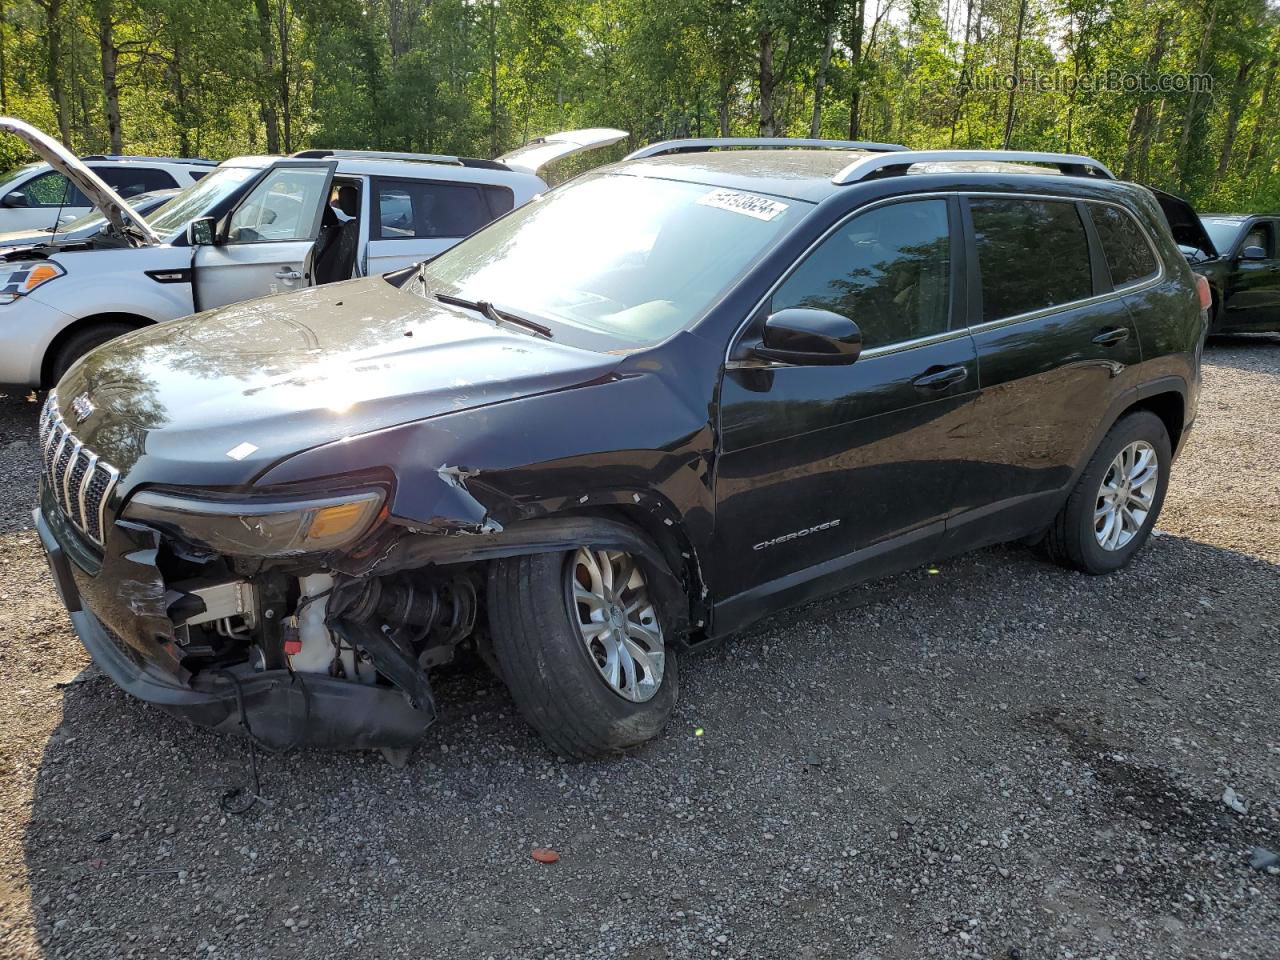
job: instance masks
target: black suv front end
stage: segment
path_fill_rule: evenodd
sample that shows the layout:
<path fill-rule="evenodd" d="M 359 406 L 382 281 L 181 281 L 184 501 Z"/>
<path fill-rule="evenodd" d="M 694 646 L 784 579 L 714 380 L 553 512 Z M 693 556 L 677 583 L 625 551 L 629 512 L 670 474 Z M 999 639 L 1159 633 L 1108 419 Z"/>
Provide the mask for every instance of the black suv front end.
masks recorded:
<path fill-rule="evenodd" d="M 298 625 L 290 622 L 298 581 L 281 570 L 264 572 L 260 561 L 251 561 L 252 574 L 227 557 L 218 557 L 162 533 L 163 524 L 148 525 L 117 514 L 121 502 L 115 491 L 119 471 L 76 437 L 63 418 L 57 393 L 51 393 L 41 416 L 39 436 L 43 458 L 40 503 L 33 516 L 60 596 L 78 635 L 98 666 L 124 690 L 173 714 L 222 731 L 242 730 L 247 716 L 253 716 L 252 734 L 261 742 L 278 750 L 297 745 L 400 748 L 416 744 L 435 716 L 428 689 L 415 700 L 392 687 L 316 672 L 303 679 L 288 666 L 289 651 L 297 646 Z"/>

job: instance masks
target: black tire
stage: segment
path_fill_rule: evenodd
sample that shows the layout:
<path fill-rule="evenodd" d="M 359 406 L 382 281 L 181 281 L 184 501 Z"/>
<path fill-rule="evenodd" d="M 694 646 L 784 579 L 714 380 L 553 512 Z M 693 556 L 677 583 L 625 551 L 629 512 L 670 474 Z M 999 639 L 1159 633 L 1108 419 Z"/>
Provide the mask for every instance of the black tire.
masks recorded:
<path fill-rule="evenodd" d="M 137 328 L 125 322 L 104 322 L 77 331 L 65 340 L 58 349 L 49 368 L 48 386 L 54 386 L 59 382 L 73 364 L 88 352 Z"/>
<path fill-rule="evenodd" d="M 579 761 L 616 753 L 657 737 L 671 717 L 678 695 L 678 669 L 667 612 L 678 598 L 663 595 L 663 580 L 641 560 L 636 560 L 646 578 L 665 638 L 665 662 L 658 690 L 645 702 L 632 702 L 611 689 L 591 658 L 573 617 L 568 580 L 573 553 L 556 553 L 500 559 L 490 564 L 487 597 L 493 652 L 501 675 L 522 715 L 560 757 Z"/>
<path fill-rule="evenodd" d="M 1097 448 L 1063 507 L 1047 531 L 1043 545 L 1049 557 L 1064 566 L 1094 575 L 1110 573 L 1124 566 L 1145 544 L 1158 518 L 1167 489 L 1172 458 L 1170 438 L 1164 424 L 1157 415 L 1148 411 L 1136 411 L 1121 418 L 1109 431 Z M 1103 549 L 1095 535 L 1094 517 L 1098 502 L 1098 492 L 1114 460 L 1123 449 L 1135 441 L 1145 441 L 1155 449 L 1158 466 L 1157 484 L 1150 509 L 1139 530 L 1125 546 L 1113 550 Z"/>

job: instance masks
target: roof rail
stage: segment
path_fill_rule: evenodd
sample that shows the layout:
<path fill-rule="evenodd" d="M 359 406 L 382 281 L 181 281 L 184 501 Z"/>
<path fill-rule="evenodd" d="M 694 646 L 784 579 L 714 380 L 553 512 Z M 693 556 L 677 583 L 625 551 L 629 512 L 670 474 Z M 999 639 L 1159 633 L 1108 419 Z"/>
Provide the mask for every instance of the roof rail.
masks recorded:
<path fill-rule="evenodd" d="M 122 155 L 115 155 L 98 154 L 78 157 L 83 161 L 133 161 L 173 163 L 217 166 L 217 161 L 205 158 L 192 158 Z"/>
<path fill-rule="evenodd" d="M 1063 175 L 1092 176 L 1104 179 L 1116 179 L 1113 173 L 1104 165 L 1090 157 L 1079 155 L 1029 151 L 988 150 L 934 150 L 930 151 L 909 151 L 864 157 L 850 163 L 831 179 L 836 185 L 845 185 L 864 180 L 876 175 L 904 173 L 912 166 L 917 164 L 976 161 L 1023 163 L 1042 163 L 1056 166 Z"/>
<path fill-rule="evenodd" d="M 904 151 L 909 149 L 901 145 L 856 141 L 848 141 L 802 138 L 757 137 L 753 138 L 692 138 L 667 140 L 642 147 L 626 156 L 624 160 L 633 160 L 667 154 L 707 151 L 717 148 L 794 148 L 873 151 Z"/>
<path fill-rule="evenodd" d="M 313 159 L 338 158 L 406 161 L 500 170 L 509 169 L 506 165 L 492 160 L 444 155 L 364 150 L 329 149 L 309 149 L 295 152 L 289 156 L 294 158 Z"/>

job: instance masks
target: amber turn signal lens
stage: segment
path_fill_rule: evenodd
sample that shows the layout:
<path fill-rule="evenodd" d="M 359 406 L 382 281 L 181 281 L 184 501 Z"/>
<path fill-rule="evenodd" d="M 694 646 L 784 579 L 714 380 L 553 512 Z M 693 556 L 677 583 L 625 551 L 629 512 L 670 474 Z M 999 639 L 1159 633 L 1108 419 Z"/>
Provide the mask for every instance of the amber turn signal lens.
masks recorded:
<path fill-rule="evenodd" d="M 23 285 L 24 291 L 30 291 L 47 281 L 60 276 L 62 271 L 57 267 L 45 264 L 37 266 L 31 270 Z"/>
<path fill-rule="evenodd" d="M 333 537 L 338 537 L 363 523 L 369 514 L 368 503 L 364 501 L 358 501 L 328 506 L 317 510 L 307 533 L 307 540 L 323 540 Z"/>

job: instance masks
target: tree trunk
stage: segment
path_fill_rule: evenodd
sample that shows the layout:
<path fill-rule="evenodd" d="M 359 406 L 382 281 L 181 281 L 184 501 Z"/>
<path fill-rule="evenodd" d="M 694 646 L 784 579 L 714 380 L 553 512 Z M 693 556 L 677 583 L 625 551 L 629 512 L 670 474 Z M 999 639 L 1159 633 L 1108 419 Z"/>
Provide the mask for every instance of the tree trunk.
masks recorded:
<path fill-rule="evenodd" d="M 833 53 L 836 36 L 836 17 L 834 4 L 829 4 L 827 8 L 825 41 L 814 83 L 814 102 L 810 128 L 810 136 L 817 139 L 821 136 L 823 98 L 830 63 Z"/>
<path fill-rule="evenodd" d="M 254 0 L 257 19 L 259 51 L 262 63 L 260 91 L 260 114 L 266 130 L 266 145 L 268 153 L 277 154 L 281 151 L 279 123 L 275 102 L 276 86 L 276 68 L 275 63 L 272 18 L 268 0 Z"/>
<path fill-rule="evenodd" d="M 0 0 L 0 108 L 6 115 L 9 111 L 9 105 L 7 75 L 7 64 L 5 56 L 5 46 L 7 42 L 5 28 L 6 4 Z"/>
<path fill-rule="evenodd" d="M 1269 130 L 1269 108 L 1280 61 L 1272 60 L 1268 69 L 1253 127 L 1253 133 L 1244 163 L 1244 173 L 1249 172 L 1262 149 L 1264 137 L 1264 130 Z"/>
<path fill-rule="evenodd" d="M 1176 170 L 1180 186 L 1185 189 L 1189 179 L 1191 137 L 1199 114 L 1199 91 L 1193 87 L 1183 121 L 1182 130 L 1176 158 Z M 1198 51 L 1195 69 L 1197 76 L 1204 73 L 1207 58 L 1218 10 L 1211 0 L 1206 0 L 1207 15 Z"/>
<path fill-rule="evenodd" d="M 1246 89 L 1249 74 L 1257 62 L 1257 58 L 1249 59 L 1242 59 L 1237 71 L 1235 83 L 1232 88 L 1221 150 L 1217 170 L 1217 176 L 1220 180 L 1226 173 L 1230 163 L 1241 116 L 1250 91 Z"/>
<path fill-rule="evenodd" d="M 182 70 L 183 62 L 182 49 L 180 45 L 175 44 L 168 71 L 174 106 L 173 114 L 179 137 L 179 155 L 185 157 L 193 156 L 192 144 L 189 133 L 188 102 L 186 85 Z"/>
<path fill-rule="evenodd" d="M 96 0 L 96 12 L 105 112 L 111 154 L 123 154 L 123 139 L 117 78 L 119 51 L 115 44 L 113 0 Z"/>
<path fill-rule="evenodd" d="M 294 148 L 293 142 L 292 103 L 290 84 L 290 14 L 287 0 L 279 0 L 277 23 L 280 56 L 279 67 L 279 87 L 284 153 L 291 153 Z"/>
<path fill-rule="evenodd" d="M 498 157 L 499 151 L 498 71 L 496 15 L 497 9 L 497 0 L 489 0 L 488 46 L 489 62 L 489 101 L 490 123 L 490 157 Z"/>
<path fill-rule="evenodd" d="M 405 8 L 406 4 L 405 0 L 387 0 L 386 8 L 387 12 L 388 40 L 392 62 L 397 60 L 409 49 L 408 36 L 409 30 L 406 24 L 409 15 Z"/>
<path fill-rule="evenodd" d="M 1008 94 L 1003 142 L 1003 148 L 1007 150 L 1010 146 L 1015 116 L 1015 100 L 1019 77 L 1021 47 L 1027 4 L 1027 0 L 1021 0 L 1018 16 L 1013 57 L 1012 77 L 1013 81 Z"/>
<path fill-rule="evenodd" d="M 1162 98 L 1159 102 L 1152 128 L 1145 133 L 1140 155 L 1141 164 L 1138 178 L 1142 183 L 1151 180 L 1151 157 L 1150 152 L 1152 144 L 1161 142 L 1163 134 L 1168 105 L 1168 98 Z"/>
<path fill-rule="evenodd" d="M 863 49 L 863 39 L 865 24 L 865 0 L 854 0 L 851 6 L 851 16 L 849 42 L 849 54 L 851 83 L 850 100 L 849 140 L 858 140 L 860 132 L 860 117 L 862 86 L 861 69 Z"/>
<path fill-rule="evenodd" d="M 775 107 L 774 100 L 777 82 L 774 70 L 774 57 L 775 53 L 774 38 L 771 27 L 767 25 L 762 27 L 759 36 L 759 72 L 758 76 L 759 92 L 759 135 L 763 137 L 771 137 L 776 135 Z"/>
<path fill-rule="evenodd" d="M 46 16 L 47 73 L 46 77 L 55 108 L 60 138 L 64 144 L 70 146 L 72 142 L 71 129 L 71 109 L 63 77 L 67 65 L 63 62 L 63 0 L 47 0 L 44 7 Z"/>
<path fill-rule="evenodd" d="M 1151 127 L 1153 116 L 1151 101 L 1142 101 L 1135 110 L 1128 129 L 1126 154 L 1121 169 L 1121 179 L 1131 179 L 1131 174 L 1139 162 L 1145 167 L 1151 140 Z M 1154 76 L 1166 52 L 1168 20 L 1162 19 L 1156 25 L 1153 44 L 1145 65 L 1146 76 Z"/>
<path fill-rule="evenodd" d="M 949 146 L 954 147 L 959 119 L 962 113 L 968 90 L 967 84 L 973 80 L 968 75 L 970 51 L 970 45 L 974 5 L 973 0 L 969 0 L 966 4 L 966 16 L 963 45 L 962 50 L 961 75 L 962 84 L 957 96 L 955 108 L 951 118 Z"/>

